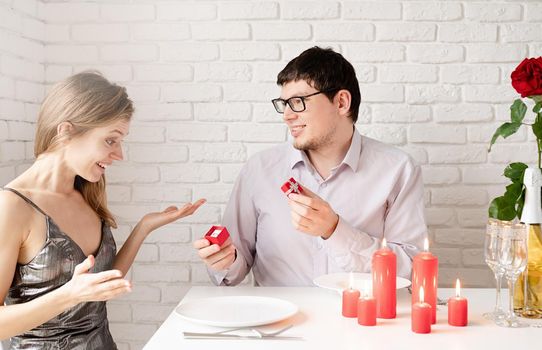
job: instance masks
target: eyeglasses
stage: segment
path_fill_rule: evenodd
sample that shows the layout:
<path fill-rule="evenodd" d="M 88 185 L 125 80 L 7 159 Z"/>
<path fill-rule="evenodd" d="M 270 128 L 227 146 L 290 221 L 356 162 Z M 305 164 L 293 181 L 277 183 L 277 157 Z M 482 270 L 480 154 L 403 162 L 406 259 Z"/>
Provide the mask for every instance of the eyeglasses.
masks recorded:
<path fill-rule="evenodd" d="M 294 96 L 289 98 L 285 100 L 285 99 L 278 98 L 271 100 L 276 111 L 279 113 L 283 114 L 286 108 L 287 104 L 293 112 L 303 112 L 306 108 L 305 99 L 322 93 L 327 93 L 339 90 L 340 89 L 327 89 L 329 90 L 319 91 L 308 95 L 302 96 Z"/>

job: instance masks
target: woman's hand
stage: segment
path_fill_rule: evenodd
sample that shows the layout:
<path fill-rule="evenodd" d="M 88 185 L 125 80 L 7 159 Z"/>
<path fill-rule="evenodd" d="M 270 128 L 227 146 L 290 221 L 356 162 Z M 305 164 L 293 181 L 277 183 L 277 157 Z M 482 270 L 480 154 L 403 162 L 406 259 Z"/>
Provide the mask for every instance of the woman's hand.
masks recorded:
<path fill-rule="evenodd" d="M 68 300 L 73 307 L 81 302 L 102 301 L 110 300 L 131 291 L 131 284 L 129 280 L 122 279 L 122 272 L 118 270 L 111 270 L 95 273 L 90 273 L 89 270 L 94 266 L 95 262 L 94 256 L 90 255 L 84 261 L 76 266 L 71 280 L 61 287 L 66 290 Z"/>
<path fill-rule="evenodd" d="M 201 199 L 193 203 L 186 203 L 183 207 L 179 208 L 171 206 L 160 212 L 147 213 L 136 225 L 128 238 L 125 242 L 120 250 L 117 254 L 114 265 L 118 269 L 124 274 L 126 274 L 131 266 L 143 242 L 146 238 L 148 234 L 160 227 L 192 214 L 205 202 L 205 199 Z"/>
<path fill-rule="evenodd" d="M 146 214 L 138 223 L 139 228 L 148 234 L 158 228 L 182 218 L 193 214 L 201 205 L 205 203 L 206 199 L 200 199 L 194 203 L 188 203 L 178 209 L 176 206 L 171 206 L 167 208 L 161 212 L 155 212 Z"/>

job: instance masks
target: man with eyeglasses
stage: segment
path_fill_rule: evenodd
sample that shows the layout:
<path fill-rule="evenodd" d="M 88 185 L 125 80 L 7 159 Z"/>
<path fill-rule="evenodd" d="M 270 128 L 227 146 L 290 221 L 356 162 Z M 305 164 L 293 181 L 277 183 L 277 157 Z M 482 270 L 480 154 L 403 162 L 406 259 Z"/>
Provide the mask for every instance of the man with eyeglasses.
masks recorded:
<path fill-rule="evenodd" d="M 397 272 L 399 276 L 410 277 L 412 256 L 421 248 L 426 232 L 423 201 L 423 187 L 420 169 L 407 154 L 393 147 L 360 135 L 354 126 L 358 116 L 360 97 L 359 87 L 353 66 L 334 50 L 312 47 L 288 63 L 278 75 L 277 83 L 281 86 L 281 97 L 272 100 L 274 107 L 282 116 L 290 132 L 292 141 L 259 153 L 250 159 L 240 173 L 223 216 L 223 223 L 232 235 L 223 246 L 212 245 L 205 239 L 196 240 L 194 244 L 199 256 L 207 265 L 212 281 L 219 285 L 235 285 L 241 282 L 252 268 L 256 286 L 311 286 L 315 277 L 334 272 L 370 272 L 372 253 L 380 247 L 382 239 L 386 237 L 387 245 L 397 254 Z M 290 193 L 286 199 L 280 188 L 282 183 L 293 176 L 304 188 L 301 194 Z"/>

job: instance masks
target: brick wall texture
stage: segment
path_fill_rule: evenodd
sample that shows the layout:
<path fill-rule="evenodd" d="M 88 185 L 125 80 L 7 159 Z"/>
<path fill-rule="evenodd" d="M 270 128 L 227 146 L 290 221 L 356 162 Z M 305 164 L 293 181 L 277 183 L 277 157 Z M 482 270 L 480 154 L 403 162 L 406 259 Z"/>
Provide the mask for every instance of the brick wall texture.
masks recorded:
<path fill-rule="evenodd" d="M 0 184 L 5 184 L 31 164 L 35 122 L 39 105 L 49 85 L 67 76 L 89 68 L 98 69 L 110 79 L 127 87 L 137 109 L 125 147 L 125 160 L 108 170 L 110 205 L 122 224 L 114 234 L 121 245 L 142 213 L 206 196 L 208 203 L 193 216 L 153 233 L 143 246 L 129 275 L 135 284 L 131 295 L 109 303 L 111 327 L 120 349 L 140 349 L 191 286 L 210 282 L 190 243 L 219 221 L 234 180 L 244 162 L 254 153 L 287 140 L 287 129 L 269 101 L 280 94 L 275 82 L 277 71 L 303 50 L 315 45 L 332 47 L 342 53 L 356 68 L 363 98 L 357 128 L 365 135 L 393 144 L 411 154 L 423 167 L 425 198 L 432 250 L 440 257 L 440 286 L 450 287 L 457 276 L 466 287 L 492 286 L 492 275 L 483 260 L 483 236 L 489 201 L 504 191 L 502 172 L 508 161 L 523 161 L 534 165 L 536 158 L 535 140 L 526 129 L 504 141 L 499 141 L 491 153 L 487 152 L 488 141 L 498 125 L 509 118 L 509 105 L 518 96 L 510 84 L 510 73 L 523 58 L 542 56 L 542 3 L 535 1 L 194 1 L 115 0 L 110 1 L 0 0 Z"/>

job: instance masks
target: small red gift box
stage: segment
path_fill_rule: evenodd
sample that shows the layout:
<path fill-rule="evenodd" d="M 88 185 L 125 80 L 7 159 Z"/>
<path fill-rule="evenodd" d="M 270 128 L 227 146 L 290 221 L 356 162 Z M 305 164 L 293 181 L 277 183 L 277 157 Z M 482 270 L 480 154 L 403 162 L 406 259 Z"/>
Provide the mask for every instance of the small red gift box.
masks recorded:
<path fill-rule="evenodd" d="M 221 246 L 230 236 L 228 231 L 227 231 L 226 227 L 220 226 L 212 226 L 209 230 L 205 235 L 204 238 L 208 240 L 211 244 L 217 244 Z"/>
<path fill-rule="evenodd" d="M 287 196 L 291 193 L 301 194 L 303 193 L 303 189 L 302 188 L 296 181 L 292 176 L 289 180 L 284 183 L 281 187 L 281 189 L 286 195 Z"/>

